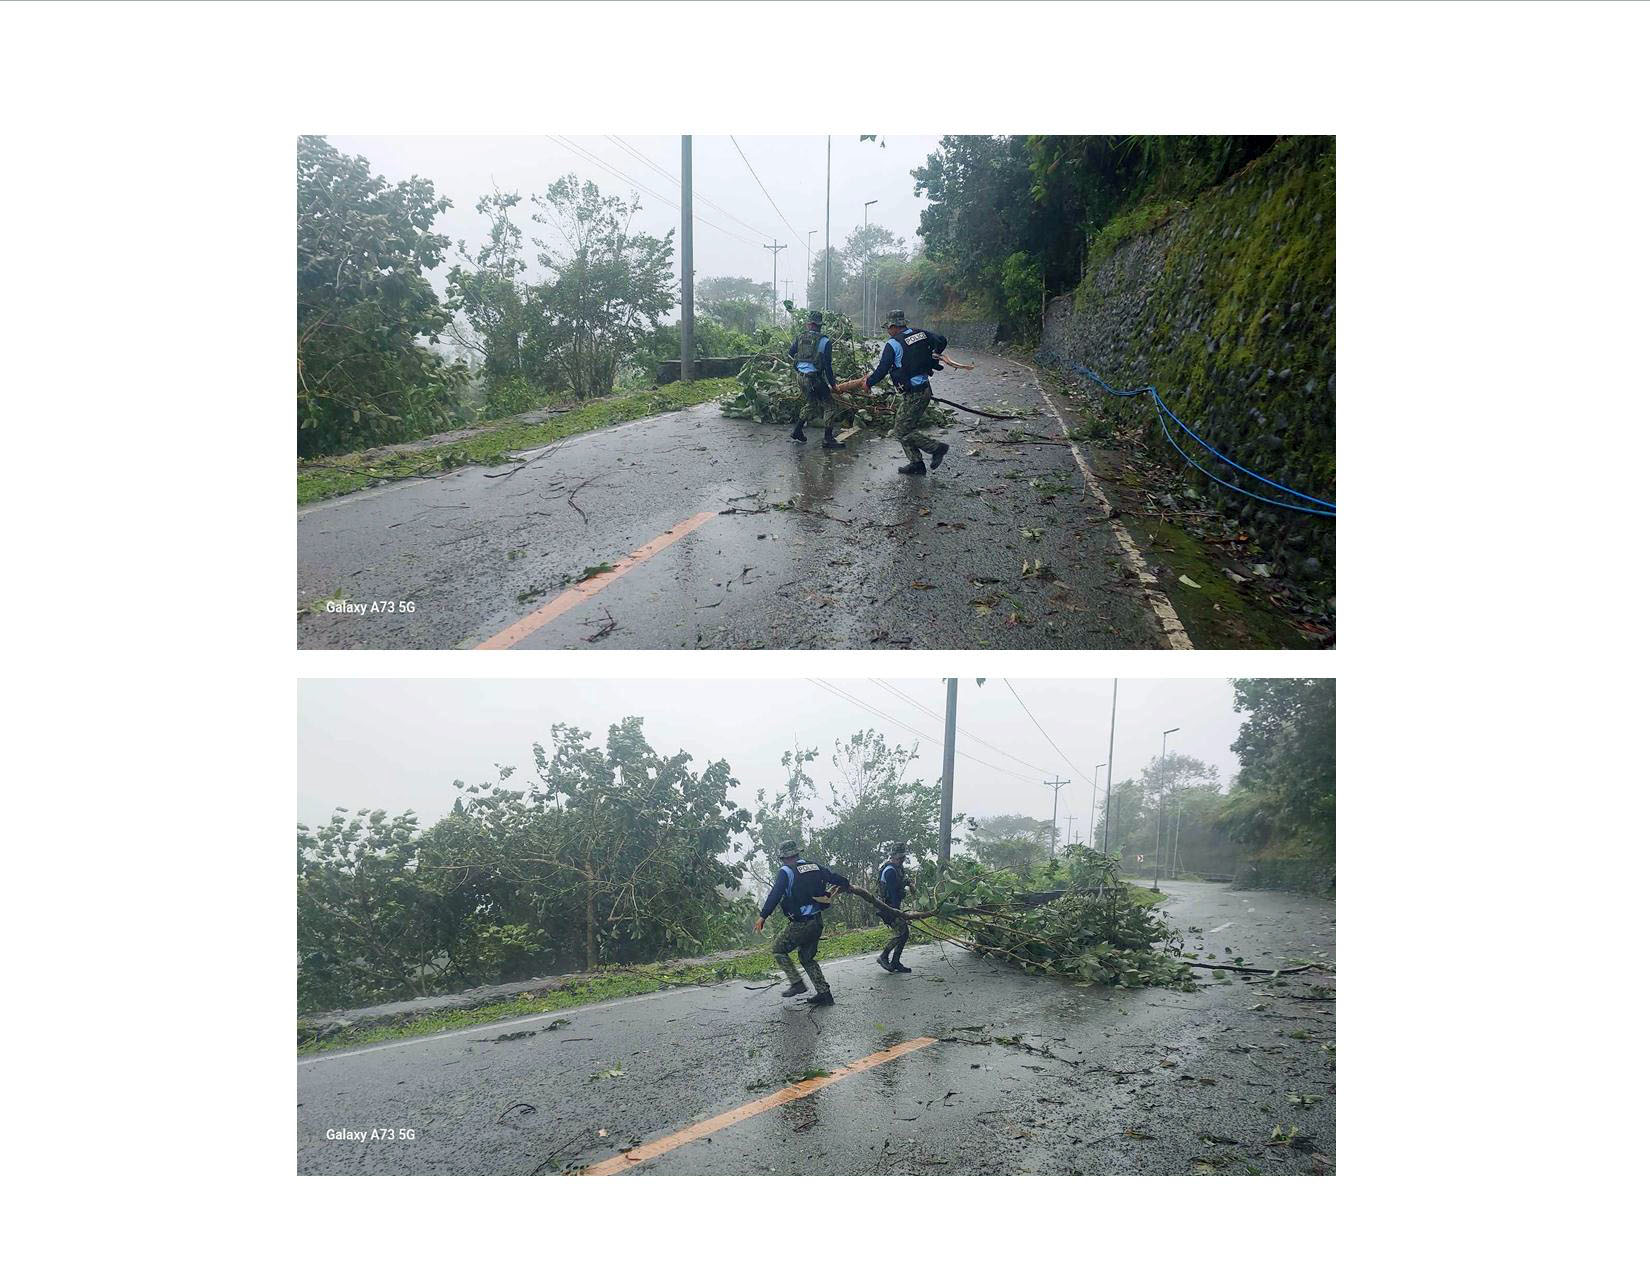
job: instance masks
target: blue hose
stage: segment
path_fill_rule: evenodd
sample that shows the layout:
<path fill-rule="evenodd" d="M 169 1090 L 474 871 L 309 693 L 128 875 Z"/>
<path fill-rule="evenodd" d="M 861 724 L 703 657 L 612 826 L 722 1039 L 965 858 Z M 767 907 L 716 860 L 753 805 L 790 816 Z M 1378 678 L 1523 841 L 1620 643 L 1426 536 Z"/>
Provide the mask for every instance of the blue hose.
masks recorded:
<path fill-rule="evenodd" d="M 1070 363 L 1068 365 L 1092 380 L 1108 393 L 1116 397 L 1129 398 L 1144 394 L 1150 395 L 1158 414 L 1160 427 L 1173 448 L 1193 467 L 1213 480 L 1245 497 L 1284 509 L 1321 516 L 1336 517 L 1336 507 L 1334 503 L 1295 490 L 1246 468 L 1220 452 L 1179 419 L 1161 398 L 1154 386 L 1149 384 L 1124 391 L 1111 386 L 1090 369 L 1080 364 Z M 1212 473 L 1196 462 L 1175 442 L 1163 418 L 1165 414 L 1182 430 L 1223 463 L 1267 485 L 1323 508 L 1313 508 L 1285 503 L 1246 490 Z"/>

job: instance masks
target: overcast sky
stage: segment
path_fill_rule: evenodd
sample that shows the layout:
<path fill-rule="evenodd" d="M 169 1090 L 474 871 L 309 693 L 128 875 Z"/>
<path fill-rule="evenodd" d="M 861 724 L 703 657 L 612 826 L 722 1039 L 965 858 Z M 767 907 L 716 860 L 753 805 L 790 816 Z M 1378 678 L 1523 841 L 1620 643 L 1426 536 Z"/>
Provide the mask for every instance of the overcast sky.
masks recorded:
<path fill-rule="evenodd" d="M 338 135 L 327 139 L 342 152 L 366 158 L 375 173 L 393 182 L 416 176 L 427 178 L 454 205 L 436 221 L 435 230 L 475 247 L 485 236 L 488 222 L 474 210 L 478 199 L 496 187 L 528 197 L 569 172 L 595 182 L 605 195 L 638 195 L 643 203 L 635 227 L 660 237 L 679 226 L 680 137 L 407 137 Z M 738 143 L 774 204 L 770 204 L 727 135 L 695 137 L 693 175 L 697 219 L 694 240 L 696 278 L 732 275 L 772 282 L 774 257 L 761 243 L 788 244 L 778 257 L 779 295 L 802 296 L 808 231 L 816 251 L 825 247 L 825 137 L 738 136 Z M 840 246 L 865 215 L 864 200 L 877 200 L 869 216 L 913 247 L 923 200 L 914 195 L 911 174 L 938 145 L 938 137 L 883 138 L 861 143 L 856 136 L 836 136 L 831 145 L 831 243 Z M 543 232 L 519 205 L 517 221 L 529 238 Z M 532 278 L 541 275 L 532 250 L 527 254 Z M 444 290 L 445 266 L 431 275 Z"/>
<path fill-rule="evenodd" d="M 779 757 L 798 743 L 822 750 L 811 774 L 827 796 L 832 743 L 868 725 L 920 750 L 912 778 L 939 778 L 942 749 L 916 732 L 941 739 L 945 696 L 942 680 L 888 682 L 916 706 L 873 681 L 834 680 L 829 684 L 905 725 L 898 725 L 807 680 L 733 681 L 649 680 L 303 680 L 299 682 L 298 819 L 311 824 L 327 820 L 334 806 L 413 810 L 426 825 L 449 811 L 455 794 L 450 781 L 493 779 L 493 763 L 515 764 L 530 775 L 532 743 L 550 743 L 550 725 L 565 721 L 589 731 L 600 746 L 609 725 L 628 715 L 641 716 L 650 745 L 665 755 L 682 749 L 694 757 L 693 770 L 724 757 L 741 785 L 733 797 L 753 809 L 758 787 L 772 791 L 782 779 Z M 983 686 L 960 682 L 955 809 L 976 816 L 1004 814 L 1050 815 L 1054 774 L 1077 780 L 1059 791 L 1062 838 L 1068 813 L 1077 814 L 1076 839 L 1087 837 L 1094 766 L 1105 761 L 1112 688 L 1111 680 L 988 679 Z M 1238 768 L 1230 748 L 1241 722 L 1225 680 L 1119 681 L 1115 764 L 1119 779 L 1137 778 L 1172 726 L 1171 749 L 1212 763 L 1226 784 Z M 1053 740 L 1044 739 L 1026 708 Z"/>

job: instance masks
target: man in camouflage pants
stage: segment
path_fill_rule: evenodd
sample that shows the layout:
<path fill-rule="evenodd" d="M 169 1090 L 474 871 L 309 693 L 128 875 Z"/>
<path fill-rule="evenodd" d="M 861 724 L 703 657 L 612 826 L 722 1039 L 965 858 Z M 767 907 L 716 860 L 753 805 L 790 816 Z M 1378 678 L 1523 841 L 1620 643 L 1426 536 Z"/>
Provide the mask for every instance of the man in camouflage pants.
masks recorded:
<path fill-rule="evenodd" d="M 898 393 L 895 417 L 895 435 L 909 462 L 899 470 L 900 474 L 919 475 L 938 468 L 949 446 L 921 430 L 921 420 L 933 396 L 929 381 L 948 342 L 943 335 L 908 326 L 902 310 L 892 310 L 884 318 L 888 337 L 875 370 L 857 381 L 837 383 L 836 393 L 847 393 L 871 388 L 887 375 Z M 928 465 L 924 466 L 923 453 L 930 454 Z"/>
<path fill-rule="evenodd" d="M 781 907 L 789 921 L 786 928 L 775 941 L 772 950 L 777 963 L 789 980 L 789 987 L 780 995 L 792 998 L 808 989 L 790 956 L 795 951 L 814 986 L 814 994 L 806 1003 L 825 1006 L 834 1004 L 831 990 L 816 959 L 817 949 L 822 936 L 824 911 L 829 905 L 825 895 L 830 888 L 847 886 L 848 881 L 819 864 L 801 860 L 795 842 L 787 840 L 779 848 L 781 867 L 754 926 L 759 933 L 775 907 Z"/>
<path fill-rule="evenodd" d="M 809 311 L 804 332 L 791 344 L 789 352 L 804 401 L 802 419 L 793 429 L 791 437 L 797 441 L 806 441 L 805 425 L 819 423 L 825 426 L 822 447 L 828 450 L 846 447 L 834 437 L 837 426 L 852 416 L 852 409 L 838 400 L 833 393 L 836 383 L 832 359 L 832 341 L 822 333 L 822 314 L 818 311 Z"/>

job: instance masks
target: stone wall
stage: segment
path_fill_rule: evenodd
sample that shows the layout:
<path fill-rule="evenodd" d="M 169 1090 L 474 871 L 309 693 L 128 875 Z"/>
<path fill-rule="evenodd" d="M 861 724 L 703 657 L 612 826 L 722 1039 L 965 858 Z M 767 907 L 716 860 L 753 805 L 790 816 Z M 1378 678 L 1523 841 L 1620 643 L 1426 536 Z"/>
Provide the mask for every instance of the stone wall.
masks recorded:
<path fill-rule="evenodd" d="M 1167 405 L 1202 437 L 1249 469 L 1323 500 L 1335 500 L 1335 139 L 1290 138 L 1212 192 L 1093 262 L 1077 291 L 1050 303 L 1038 357 L 1061 366 L 1080 362 L 1117 387 L 1154 383 Z M 1152 444 L 1216 505 L 1250 526 L 1281 572 L 1302 581 L 1328 577 L 1334 568 L 1334 519 L 1282 510 L 1229 491 L 1186 466 L 1154 429 Z M 1178 431 L 1175 440 L 1204 467 L 1255 492 L 1291 503 L 1303 503 L 1219 464 Z"/>
<path fill-rule="evenodd" d="M 987 349 L 998 340 L 999 324 L 996 319 L 967 319 L 949 320 L 937 316 L 931 319 L 916 318 L 912 321 L 918 326 L 943 334 L 947 339 L 949 345 L 962 349 Z"/>

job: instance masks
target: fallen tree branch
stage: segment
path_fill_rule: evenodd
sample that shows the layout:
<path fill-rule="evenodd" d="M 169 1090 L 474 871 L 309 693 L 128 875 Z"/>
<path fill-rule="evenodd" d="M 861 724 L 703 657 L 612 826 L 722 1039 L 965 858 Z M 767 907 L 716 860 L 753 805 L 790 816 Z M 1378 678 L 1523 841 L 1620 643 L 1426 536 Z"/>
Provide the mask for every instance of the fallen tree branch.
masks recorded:
<path fill-rule="evenodd" d="M 1201 962 L 1183 958 L 1185 964 L 1199 968 L 1234 971 L 1242 973 L 1272 976 L 1301 973 L 1313 970 L 1320 970 L 1333 973 L 1332 967 L 1317 963 L 1310 963 L 1294 967 L 1267 969 L 1237 964 L 1221 964 L 1206 962 Z"/>

